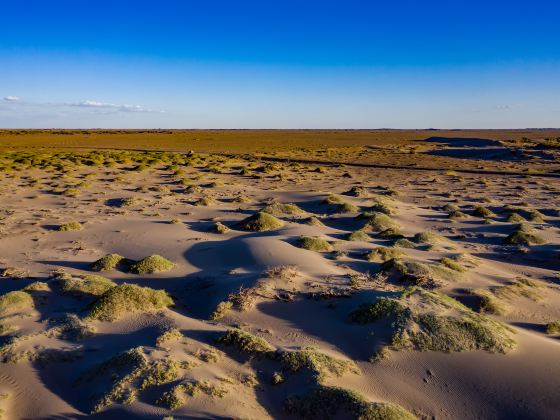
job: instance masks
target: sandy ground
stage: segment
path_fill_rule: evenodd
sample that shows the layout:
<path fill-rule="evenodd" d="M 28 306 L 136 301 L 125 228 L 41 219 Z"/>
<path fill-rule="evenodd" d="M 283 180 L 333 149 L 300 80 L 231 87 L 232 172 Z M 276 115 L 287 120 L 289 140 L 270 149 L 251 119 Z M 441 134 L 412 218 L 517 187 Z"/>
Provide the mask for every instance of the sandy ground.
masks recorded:
<path fill-rule="evenodd" d="M 560 343 L 558 335 L 546 334 L 546 324 L 560 320 L 560 181 L 555 178 L 469 174 L 329 166 L 278 164 L 261 171 L 262 163 L 206 156 L 201 164 L 175 169 L 158 163 L 143 171 L 131 171 L 130 163 L 106 167 L 79 165 L 65 170 L 28 168 L 0 173 L 0 259 L 3 269 L 0 294 L 22 289 L 36 281 L 47 283 L 49 290 L 29 291 L 34 305 L 2 312 L 0 323 L 8 327 L 0 337 L 4 361 L 0 366 L 0 406 L 4 418 L 204 418 L 298 418 L 284 409 L 285 399 L 317 386 L 337 386 L 358 392 L 368 401 L 397 403 L 418 418 L 457 419 L 552 419 L 560 414 Z M 365 226 L 357 215 L 374 207 L 379 198 L 387 203 L 402 235 L 411 240 L 420 231 L 439 234 L 432 244 L 415 243 L 412 248 L 399 248 L 403 260 L 435 265 L 445 257 L 463 261 L 462 271 L 431 278 L 429 289 L 457 299 L 475 312 L 508 325 L 516 346 L 503 354 L 482 349 L 449 352 L 391 347 L 391 321 L 354 324 L 347 316 L 361 304 L 375 301 L 378 296 L 396 296 L 408 286 L 377 276 L 383 260 L 367 260 L 366 252 L 395 243 L 367 225 L 368 240 L 348 241 L 347 235 Z M 62 272 L 75 277 L 99 273 L 117 284 L 130 283 L 168 292 L 175 304 L 167 309 L 131 311 L 111 322 L 86 318 L 97 297 L 63 293 L 55 283 Z M 279 352 L 311 348 L 335 358 L 356 363 L 357 371 L 312 380 L 285 372 L 286 381 L 274 386 L 270 376 L 281 369 L 273 359 L 251 356 L 215 340 L 231 328 L 240 328 L 266 340 Z M 94 407 L 126 372 L 87 377 L 113 356 L 141 346 L 147 361 L 174 360 L 185 364 L 176 376 L 143 390 L 133 379 L 126 386 L 134 399 L 115 398 L 96 413 Z M 113 252 L 136 261 L 156 253 L 176 264 L 170 271 L 136 275 L 120 270 L 92 273 L 89 263 Z M 297 204 L 301 214 L 276 214 L 284 226 L 257 233 L 240 229 L 237 223 L 273 202 Z M 503 242 L 518 224 L 508 220 L 507 206 L 522 207 L 524 217 L 537 209 L 542 220 L 526 221 L 544 244 L 512 245 Z M 185 394 L 185 405 L 171 411 L 157 400 L 174 385 L 201 380 L 224 392 Z M 79 340 L 48 332 L 64 314 L 75 314 L 95 331 Z M 247 306 L 231 308 L 212 320 L 218 305 L 241 290 L 248 291 Z M 297 241 L 301 236 L 325 238 L 333 249 L 322 251 L 302 249 Z M 494 295 L 505 310 L 484 312 L 479 299 L 486 292 Z M 355 207 L 344 213 L 323 201 L 332 193 Z M 160 347 L 155 342 L 168 328 L 178 329 L 182 337 Z M 389 358 L 374 362 L 368 360 L 381 346 L 388 346 Z M 273 276 L 266 270 L 289 266 L 294 270 L 287 276 Z M 81 231 L 58 231 L 60 224 L 81 222 Z M 518 278 L 532 280 L 532 286 L 504 289 Z M 450 219 L 450 204 L 456 205 L 465 216 Z M 231 228 L 222 234 L 212 231 L 218 221 Z M 480 205 L 493 214 L 480 218 L 475 210 Z M 134 197 L 136 202 L 121 207 L 119 199 Z M 311 215 L 322 221 L 322 226 L 306 223 Z M 359 197 L 346 193 L 353 187 L 361 187 Z M 202 197 L 211 198 L 209 205 L 194 205 Z"/>

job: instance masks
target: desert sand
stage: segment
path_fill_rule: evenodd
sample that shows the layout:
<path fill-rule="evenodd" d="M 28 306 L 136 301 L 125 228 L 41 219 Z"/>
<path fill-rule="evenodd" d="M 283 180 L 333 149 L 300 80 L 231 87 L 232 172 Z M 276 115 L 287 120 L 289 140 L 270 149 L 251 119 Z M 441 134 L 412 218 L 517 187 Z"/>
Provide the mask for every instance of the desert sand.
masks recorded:
<path fill-rule="evenodd" d="M 58 143 L 46 144 L 42 137 L 18 137 L 13 133 L 2 133 L 0 163 L 0 411 L 6 419 L 121 418 L 190 418 L 553 419 L 560 414 L 560 148 L 543 133 L 517 133 L 489 132 L 477 139 L 470 133 L 400 133 L 394 142 L 340 131 L 323 142 L 301 140 L 294 146 L 257 147 L 254 136 L 245 151 L 242 139 L 233 147 L 204 146 L 197 139 L 184 146 L 154 146 L 140 133 L 120 147 L 96 150 L 88 133 L 73 142 L 51 133 Z"/>

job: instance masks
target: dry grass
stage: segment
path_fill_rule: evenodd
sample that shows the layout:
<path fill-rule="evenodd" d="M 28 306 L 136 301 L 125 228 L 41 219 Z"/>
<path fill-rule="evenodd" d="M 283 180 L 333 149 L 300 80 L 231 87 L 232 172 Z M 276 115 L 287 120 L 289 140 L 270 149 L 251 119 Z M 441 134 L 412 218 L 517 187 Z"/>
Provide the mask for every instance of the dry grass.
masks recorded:
<path fill-rule="evenodd" d="M 295 265 L 283 265 L 277 266 L 267 268 L 263 273 L 263 277 L 270 278 L 276 278 L 288 280 L 295 278 L 301 275 L 297 266 Z"/>

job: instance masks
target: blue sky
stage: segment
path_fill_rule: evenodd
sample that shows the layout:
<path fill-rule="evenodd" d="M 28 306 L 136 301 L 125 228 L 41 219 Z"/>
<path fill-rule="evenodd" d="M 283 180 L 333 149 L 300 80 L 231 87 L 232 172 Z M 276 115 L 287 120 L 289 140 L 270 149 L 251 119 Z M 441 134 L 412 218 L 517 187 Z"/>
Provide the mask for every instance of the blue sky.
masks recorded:
<path fill-rule="evenodd" d="M 8 0 L 0 2 L 0 127 L 261 128 L 507 128 L 560 126 L 560 33 L 557 29 L 560 3 L 553 0 L 533 0 L 359 1 L 151 0 Z"/>

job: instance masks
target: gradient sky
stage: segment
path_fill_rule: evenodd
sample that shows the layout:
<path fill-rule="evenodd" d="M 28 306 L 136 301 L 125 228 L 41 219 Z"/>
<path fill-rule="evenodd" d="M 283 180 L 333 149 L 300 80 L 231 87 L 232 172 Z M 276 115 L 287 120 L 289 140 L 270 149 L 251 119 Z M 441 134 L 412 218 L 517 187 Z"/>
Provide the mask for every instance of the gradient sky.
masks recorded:
<path fill-rule="evenodd" d="M 443 1 L 364 0 L 314 1 L 296 0 L 151 0 L 0 0 L 0 127 L 255 128 L 507 128 L 560 127 L 560 2 L 556 0 L 447 0 Z"/>

